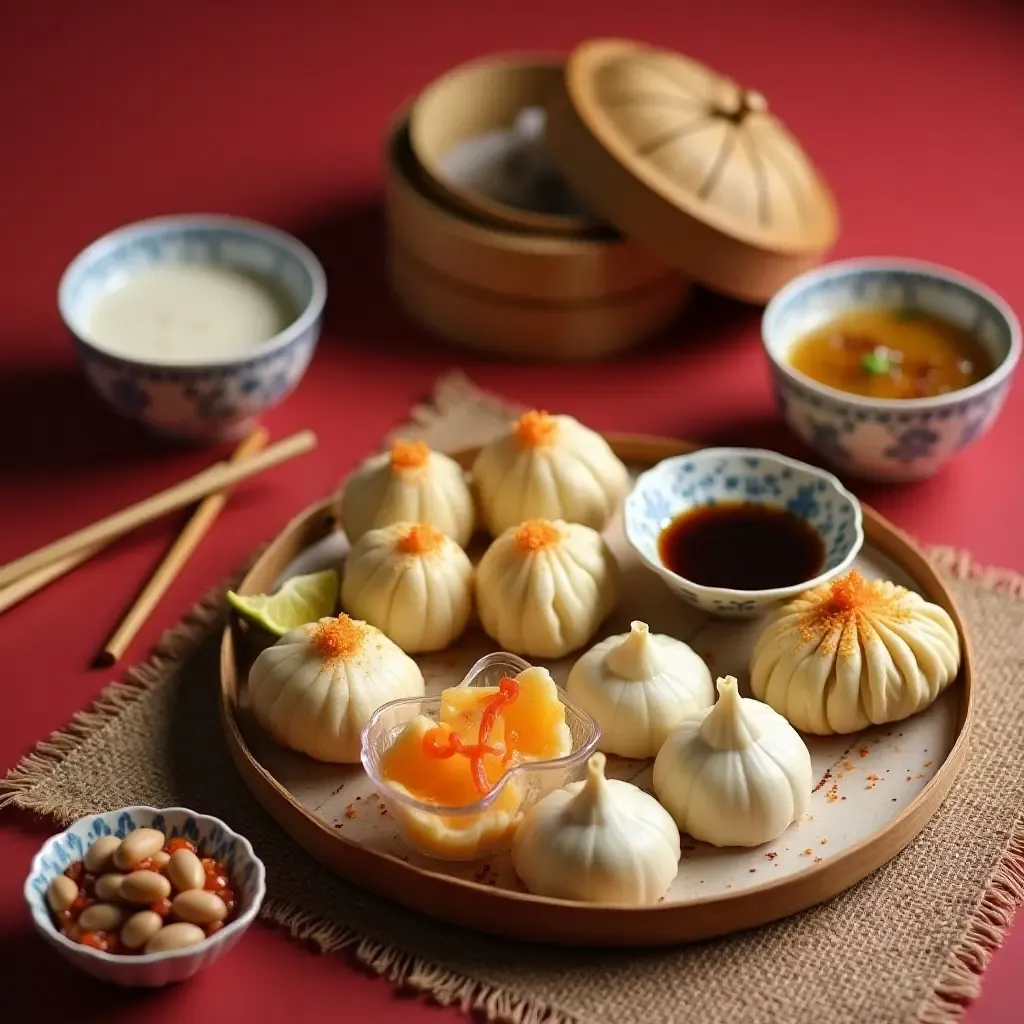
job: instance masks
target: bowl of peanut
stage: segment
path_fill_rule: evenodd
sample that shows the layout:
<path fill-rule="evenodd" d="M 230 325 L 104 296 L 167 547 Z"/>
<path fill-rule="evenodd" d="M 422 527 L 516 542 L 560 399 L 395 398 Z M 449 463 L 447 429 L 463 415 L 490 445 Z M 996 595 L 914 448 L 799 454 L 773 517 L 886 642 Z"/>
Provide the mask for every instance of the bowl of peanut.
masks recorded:
<path fill-rule="evenodd" d="M 34 858 L 23 889 L 37 932 L 67 960 L 97 978 L 126 986 L 155 987 L 187 979 L 231 948 L 255 918 L 265 894 L 265 869 L 247 840 L 218 819 L 183 808 L 128 807 L 80 819 L 47 841 Z"/>

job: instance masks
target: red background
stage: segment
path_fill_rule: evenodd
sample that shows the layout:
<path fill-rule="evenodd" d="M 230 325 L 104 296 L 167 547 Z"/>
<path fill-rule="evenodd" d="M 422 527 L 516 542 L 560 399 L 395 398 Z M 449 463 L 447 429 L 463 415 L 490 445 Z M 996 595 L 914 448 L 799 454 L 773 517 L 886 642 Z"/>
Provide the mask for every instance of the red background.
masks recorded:
<path fill-rule="evenodd" d="M 899 254 L 944 262 L 987 282 L 1020 309 L 1024 302 L 1019 246 L 1024 230 L 1020 159 L 1024 152 L 1024 8 L 1010 0 L 831 0 L 734 0 L 728 5 L 580 0 L 322 2 L 150 2 L 5 0 L 0 24 L 0 331 L 0 563 L 201 469 L 213 455 L 160 445 L 108 414 L 87 392 L 56 314 L 55 287 L 65 263 L 92 238 L 124 222 L 163 213 L 213 211 L 256 217 L 299 233 L 316 247 L 330 273 L 329 325 L 302 388 L 266 419 L 275 437 L 309 426 L 321 436 L 318 451 L 243 487 L 128 654 L 136 661 L 206 588 L 230 572 L 294 512 L 326 491 L 424 396 L 439 373 L 461 365 L 482 385 L 541 407 L 570 412 L 596 427 L 771 445 L 802 454 L 774 418 L 754 311 L 709 298 L 645 352 L 596 366 L 509 365 L 467 358 L 419 334 L 390 305 L 383 285 L 379 195 L 382 133 L 396 108 L 442 70 L 496 49 L 566 49 L 587 36 L 624 35 L 680 49 L 763 91 L 829 178 L 843 213 L 843 234 L 834 255 Z M 260 927 L 225 962 L 187 986 L 155 994 L 115 993 L 75 974 L 33 938 L 19 888 L 47 826 L 9 813 L 0 828 L 0 954 L 8 1019 L 46 1020 L 56 991 L 76 1015 L 169 1022 L 188 1013 L 264 1022 L 329 1014 L 344 1020 L 455 1021 L 456 1014 L 395 997 L 385 982 L 359 974 L 342 956 L 318 957 Z M 176 521 L 149 528 L 0 618 L 6 700 L 0 728 L 0 770 L 8 767 L 94 697 L 107 677 L 86 666 L 172 537 Z M 1024 571 L 1024 483 L 1015 472 L 1024 425 L 1024 388 L 1016 386 L 993 433 L 931 481 L 908 487 L 858 487 L 859 494 L 925 542 L 965 546 L 980 560 Z M 1012 966 L 1024 953 L 1020 926 L 991 966 L 983 996 L 967 1013 L 970 1024 L 1018 1020 L 1024 985 Z"/>

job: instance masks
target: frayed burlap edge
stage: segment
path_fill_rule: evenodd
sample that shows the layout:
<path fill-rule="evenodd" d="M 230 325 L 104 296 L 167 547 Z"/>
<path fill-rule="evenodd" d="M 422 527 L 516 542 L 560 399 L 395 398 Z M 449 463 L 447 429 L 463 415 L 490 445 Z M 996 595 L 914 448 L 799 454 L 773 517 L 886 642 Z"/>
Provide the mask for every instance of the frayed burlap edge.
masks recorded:
<path fill-rule="evenodd" d="M 946 574 L 954 579 L 971 580 L 979 583 L 986 589 L 1008 594 L 1018 597 L 1024 597 L 1024 575 L 1013 570 L 986 566 L 977 564 L 968 552 L 951 547 L 933 546 L 927 549 L 929 560 Z"/>
<path fill-rule="evenodd" d="M 951 954 L 917 1014 L 917 1024 L 957 1024 L 966 1008 L 980 993 L 982 977 L 993 955 L 1007 936 L 1017 910 L 1024 905 L 1024 818 L 1015 823 L 1006 849 L 996 866 L 965 933 Z M 1012 570 L 978 565 L 968 552 L 949 547 L 934 547 L 928 550 L 930 561 L 951 578 L 976 581 L 984 588 L 1024 598 L 1024 575 Z"/>
<path fill-rule="evenodd" d="M 325 953 L 349 951 L 360 964 L 394 984 L 426 994 L 438 1004 L 480 1014 L 488 1020 L 508 1024 L 580 1024 L 577 1017 L 540 1003 L 465 977 L 423 959 L 366 938 L 319 915 L 302 912 L 283 900 L 266 899 L 260 918 Z M 151 687 L 159 684 L 202 643 L 211 626 L 224 617 L 227 582 L 210 590 L 174 628 L 164 633 L 150 659 L 130 669 L 124 680 L 107 686 L 90 709 L 77 713 L 65 729 L 51 734 L 0 781 L 0 808 L 11 806 L 38 813 L 67 824 L 75 815 L 66 807 L 34 801 L 30 792 L 73 751 L 108 725 Z M 1024 819 L 1016 824 L 1006 850 L 995 868 L 963 937 L 954 949 L 915 1018 L 917 1024 L 956 1024 L 971 1001 L 979 995 L 982 973 L 1008 933 L 1016 910 L 1024 904 Z M 1024 597 L 1024 574 L 977 565 L 968 553 L 950 548 L 935 548 L 929 552 L 934 563 L 952 578 L 976 580 L 986 588 Z"/>
<path fill-rule="evenodd" d="M 427 994 L 436 1003 L 483 1015 L 487 1020 L 509 1024 L 580 1024 L 579 1017 L 464 976 L 365 937 L 326 918 L 300 911 L 283 900 L 267 899 L 261 909 L 261 918 L 325 953 L 348 950 L 360 964 L 392 984 Z M 108 725 L 150 688 L 159 684 L 199 646 L 213 624 L 225 615 L 225 583 L 209 591 L 176 627 L 164 633 L 150 659 L 128 671 L 123 681 L 108 685 L 90 708 L 76 714 L 66 728 L 50 735 L 0 781 L 0 809 L 10 806 L 38 813 L 67 824 L 74 816 L 66 807 L 33 801 L 31 790 L 51 774 L 70 753 Z M 982 974 L 1009 931 L 1017 908 L 1024 905 L 1024 822 L 1017 821 L 1006 848 L 992 874 L 966 930 L 917 1013 L 915 1024 L 956 1024 L 971 1001 L 979 995 Z M 427 434 L 454 409 L 470 404 L 494 418 L 507 417 L 514 406 L 498 397 L 481 392 L 465 375 L 455 372 L 441 378 L 430 402 L 415 407 L 409 422 L 390 437 Z M 985 588 L 1024 598 L 1024 575 L 1008 570 L 977 565 L 969 553 L 946 546 L 929 550 L 931 561 L 952 578 L 976 581 Z"/>
<path fill-rule="evenodd" d="M 965 1009 L 980 993 L 982 976 L 995 952 L 1001 945 L 1010 929 L 1017 909 L 1024 905 L 1024 821 L 1018 821 L 1011 836 L 1009 844 L 989 881 L 965 933 L 945 964 L 930 993 L 918 1011 L 916 1021 L 920 1024 L 954 1024 L 959 1021 Z"/>
<path fill-rule="evenodd" d="M 123 679 L 105 687 L 95 702 L 87 709 L 76 713 L 66 727 L 43 740 L 0 781 L 0 810 L 10 805 L 36 812 L 66 823 L 75 817 L 74 813 L 59 805 L 36 806 L 29 792 L 53 772 L 59 764 L 81 745 L 116 719 L 149 689 L 162 683 L 182 661 L 188 658 L 207 634 L 211 626 L 226 613 L 225 591 L 237 581 L 233 579 L 212 588 L 195 604 L 178 624 L 162 634 L 151 656 L 144 662 L 130 668 Z"/>

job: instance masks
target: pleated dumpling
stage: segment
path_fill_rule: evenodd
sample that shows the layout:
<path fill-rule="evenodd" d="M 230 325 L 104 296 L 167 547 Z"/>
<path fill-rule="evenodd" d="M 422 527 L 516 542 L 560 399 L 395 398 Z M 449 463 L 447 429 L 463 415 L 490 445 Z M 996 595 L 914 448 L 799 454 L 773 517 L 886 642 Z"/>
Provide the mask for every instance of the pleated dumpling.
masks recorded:
<path fill-rule="evenodd" d="M 855 571 L 815 588 L 784 605 L 773 616 L 756 643 L 751 660 L 751 691 L 802 731 L 820 735 L 853 733 L 869 726 L 902 720 L 929 707 L 957 675 L 962 654 L 956 627 L 946 610 L 901 586 L 881 580 L 866 581 Z"/>
<path fill-rule="evenodd" d="M 248 689 L 251 706 L 258 721 L 280 744 L 322 761 L 336 763 L 359 763 L 362 730 L 378 707 L 394 699 L 423 696 L 425 681 L 417 664 L 377 628 L 343 614 L 293 629 L 258 655 L 249 674 Z"/>
<path fill-rule="evenodd" d="M 437 651 L 447 646 L 465 631 L 472 608 L 473 569 L 468 556 L 450 537 L 424 523 L 400 523 L 366 532 L 348 554 L 341 592 L 342 605 L 348 612 L 380 629 L 407 653 Z"/>
<path fill-rule="evenodd" d="M 396 441 L 389 451 L 368 458 L 346 482 L 341 500 L 340 513 L 342 525 L 349 540 L 353 544 L 369 530 L 404 522 L 426 523 L 450 537 L 461 547 L 466 546 L 474 530 L 475 506 L 461 467 L 450 457 L 431 450 L 425 443 Z"/>
<path fill-rule="evenodd" d="M 592 639 L 601 623 L 615 605 L 618 586 L 618 569 L 610 549 L 597 531 L 582 525 L 558 520 L 532 519 L 506 530 L 491 544 L 478 565 L 476 581 L 478 612 L 484 630 L 506 650 L 528 657 L 557 658 L 577 649 Z"/>
<path fill-rule="evenodd" d="M 496 536 L 512 526 L 533 518 L 572 521 L 602 531 L 630 487 L 628 471 L 602 436 L 571 417 L 535 411 L 524 414 L 506 433 L 481 449 L 473 465 L 472 476 L 480 501 L 480 510 L 489 531 Z"/>

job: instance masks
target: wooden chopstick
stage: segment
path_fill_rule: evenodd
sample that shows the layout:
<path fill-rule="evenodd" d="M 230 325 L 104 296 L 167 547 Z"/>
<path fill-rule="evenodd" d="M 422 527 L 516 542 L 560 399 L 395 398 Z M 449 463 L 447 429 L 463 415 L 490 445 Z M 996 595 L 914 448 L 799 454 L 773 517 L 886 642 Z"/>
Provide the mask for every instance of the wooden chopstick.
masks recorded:
<path fill-rule="evenodd" d="M 243 462 L 220 462 L 184 481 L 0 567 L 0 589 L 24 576 L 82 549 L 109 541 L 148 522 L 187 506 L 212 493 L 226 488 L 313 449 L 317 443 L 316 435 L 307 429 L 278 442 Z"/>
<path fill-rule="evenodd" d="M 9 585 L 0 590 L 0 614 L 57 579 L 67 574 L 107 546 L 109 542 L 89 546 L 22 576 Z"/>
<path fill-rule="evenodd" d="M 98 665 L 113 665 L 120 659 L 169 587 L 227 503 L 229 491 L 221 490 L 207 496 L 200 504 L 126 615 L 97 658 Z M 233 453 L 230 462 L 235 463 L 244 461 L 265 447 L 269 434 L 265 429 L 259 428 L 248 436 Z"/>

